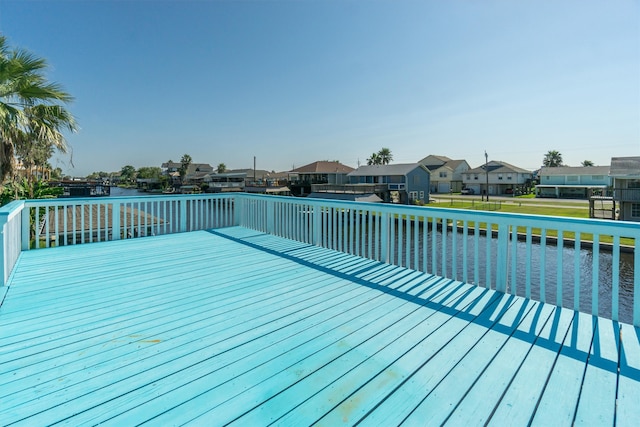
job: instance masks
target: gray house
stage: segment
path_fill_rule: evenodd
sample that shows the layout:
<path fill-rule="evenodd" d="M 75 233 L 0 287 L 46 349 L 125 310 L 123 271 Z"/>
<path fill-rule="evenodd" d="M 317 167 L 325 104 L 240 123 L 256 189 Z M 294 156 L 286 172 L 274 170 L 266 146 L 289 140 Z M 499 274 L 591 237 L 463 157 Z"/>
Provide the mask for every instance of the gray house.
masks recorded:
<path fill-rule="evenodd" d="M 618 206 L 617 219 L 623 220 L 640 222 L 640 157 L 615 157 L 611 159 L 610 172 L 610 176 L 613 181 L 613 198 Z"/>
<path fill-rule="evenodd" d="M 376 195 L 386 202 L 406 204 L 411 204 L 417 202 L 428 203 L 429 199 L 430 177 L 430 173 L 426 167 L 418 163 L 413 163 L 409 164 L 375 165 L 362 166 L 347 175 L 350 185 L 360 185 L 364 184 L 375 185 L 376 189 Z"/>

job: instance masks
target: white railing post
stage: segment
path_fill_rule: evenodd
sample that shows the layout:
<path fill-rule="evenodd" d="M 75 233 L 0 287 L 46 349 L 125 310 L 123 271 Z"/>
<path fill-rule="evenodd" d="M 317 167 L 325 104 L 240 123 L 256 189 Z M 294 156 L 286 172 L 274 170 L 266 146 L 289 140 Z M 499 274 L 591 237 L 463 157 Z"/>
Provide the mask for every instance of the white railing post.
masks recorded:
<path fill-rule="evenodd" d="M 181 199 L 178 201 L 180 214 L 179 223 L 179 232 L 186 232 L 187 230 L 187 209 L 188 199 Z"/>
<path fill-rule="evenodd" d="M 273 199 L 267 199 L 266 202 L 266 234 L 274 234 L 275 216 L 275 203 Z"/>
<path fill-rule="evenodd" d="M 507 283 L 507 266 L 509 235 L 509 226 L 505 223 L 501 222 L 498 227 L 497 252 L 497 261 L 496 284 L 495 289 L 500 292 L 506 293 Z M 491 234 L 491 229 L 487 229 L 487 238 L 490 238 Z"/>
<path fill-rule="evenodd" d="M 235 226 L 244 225 L 243 220 L 242 221 L 243 215 L 244 203 L 245 197 L 241 195 L 236 195 L 230 199 L 233 207 L 233 225 Z"/>
<path fill-rule="evenodd" d="M 633 325 L 640 328 L 640 238 L 636 238 L 634 244 L 634 268 L 633 291 Z"/>
<path fill-rule="evenodd" d="M 121 226 L 120 209 L 120 202 L 114 202 L 112 205 L 112 240 L 120 240 L 120 230 Z"/>
<path fill-rule="evenodd" d="M 380 261 L 385 263 L 389 263 L 390 244 L 391 244 L 389 236 L 389 226 L 390 216 L 387 212 L 383 212 L 381 216 L 381 227 L 380 231 L 381 257 Z"/>
<path fill-rule="evenodd" d="M 30 250 L 30 233 L 31 225 L 30 212 L 31 208 L 24 205 L 21 214 L 21 250 Z M 37 226 L 37 219 L 36 223 L 33 225 L 35 229 Z"/>
<path fill-rule="evenodd" d="M 313 219 L 312 217 L 313 224 L 313 244 L 316 246 L 322 246 L 322 208 L 318 205 L 313 205 Z"/>

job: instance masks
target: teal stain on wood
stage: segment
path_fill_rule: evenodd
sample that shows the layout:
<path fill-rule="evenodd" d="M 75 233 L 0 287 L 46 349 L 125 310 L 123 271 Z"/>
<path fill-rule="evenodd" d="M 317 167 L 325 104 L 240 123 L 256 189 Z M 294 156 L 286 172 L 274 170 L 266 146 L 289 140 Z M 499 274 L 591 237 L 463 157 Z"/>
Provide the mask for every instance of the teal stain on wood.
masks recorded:
<path fill-rule="evenodd" d="M 27 252 L 20 257 L 0 309 L 0 424 L 48 424 L 65 421 L 73 425 L 103 423 L 114 425 L 191 423 L 219 425 L 229 421 L 239 424 L 326 425 L 363 423 L 367 425 L 489 423 L 494 425 L 535 423 L 635 424 L 640 410 L 640 333 L 638 328 L 443 278 L 241 228 L 229 228 Z"/>

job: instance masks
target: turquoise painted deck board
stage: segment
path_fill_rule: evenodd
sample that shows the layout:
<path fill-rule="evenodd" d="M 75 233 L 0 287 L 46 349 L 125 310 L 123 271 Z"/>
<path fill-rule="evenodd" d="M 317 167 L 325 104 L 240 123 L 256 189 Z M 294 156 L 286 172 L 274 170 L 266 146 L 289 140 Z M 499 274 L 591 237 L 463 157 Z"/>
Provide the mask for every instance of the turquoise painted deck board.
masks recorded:
<path fill-rule="evenodd" d="M 0 425 L 66 424 L 163 425 L 175 424 L 218 425 L 230 422 L 240 425 L 329 425 L 362 423 L 366 425 L 426 424 L 518 424 L 579 423 L 635 425 L 640 411 L 640 332 L 636 328 L 437 277 L 235 227 L 223 229 L 25 252 L 21 256 L 9 286 L 1 289 L 0 324 Z"/>

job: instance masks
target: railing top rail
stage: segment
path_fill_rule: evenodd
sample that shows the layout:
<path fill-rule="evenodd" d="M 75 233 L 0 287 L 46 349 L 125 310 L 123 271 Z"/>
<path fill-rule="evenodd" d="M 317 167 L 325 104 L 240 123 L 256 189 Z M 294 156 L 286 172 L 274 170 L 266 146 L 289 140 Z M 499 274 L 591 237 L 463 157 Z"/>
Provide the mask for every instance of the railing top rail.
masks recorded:
<path fill-rule="evenodd" d="M 173 200 L 204 199 L 234 198 L 238 193 L 231 194 L 219 193 L 201 193 L 199 194 L 182 194 L 160 195 L 121 196 L 115 197 L 101 197 L 71 198 L 43 199 L 35 199 L 25 200 L 27 207 L 63 205 L 73 205 L 111 203 L 126 203 L 142 201 L 169 201 Z"/>
<path fill-rule="evenodd" d="M 4 206 L 0 207 L 0 217 L 5 217 L 6 222 L 20 213 L 25 204 L 25 200 L 17 200 L 11 202 Z"/>

